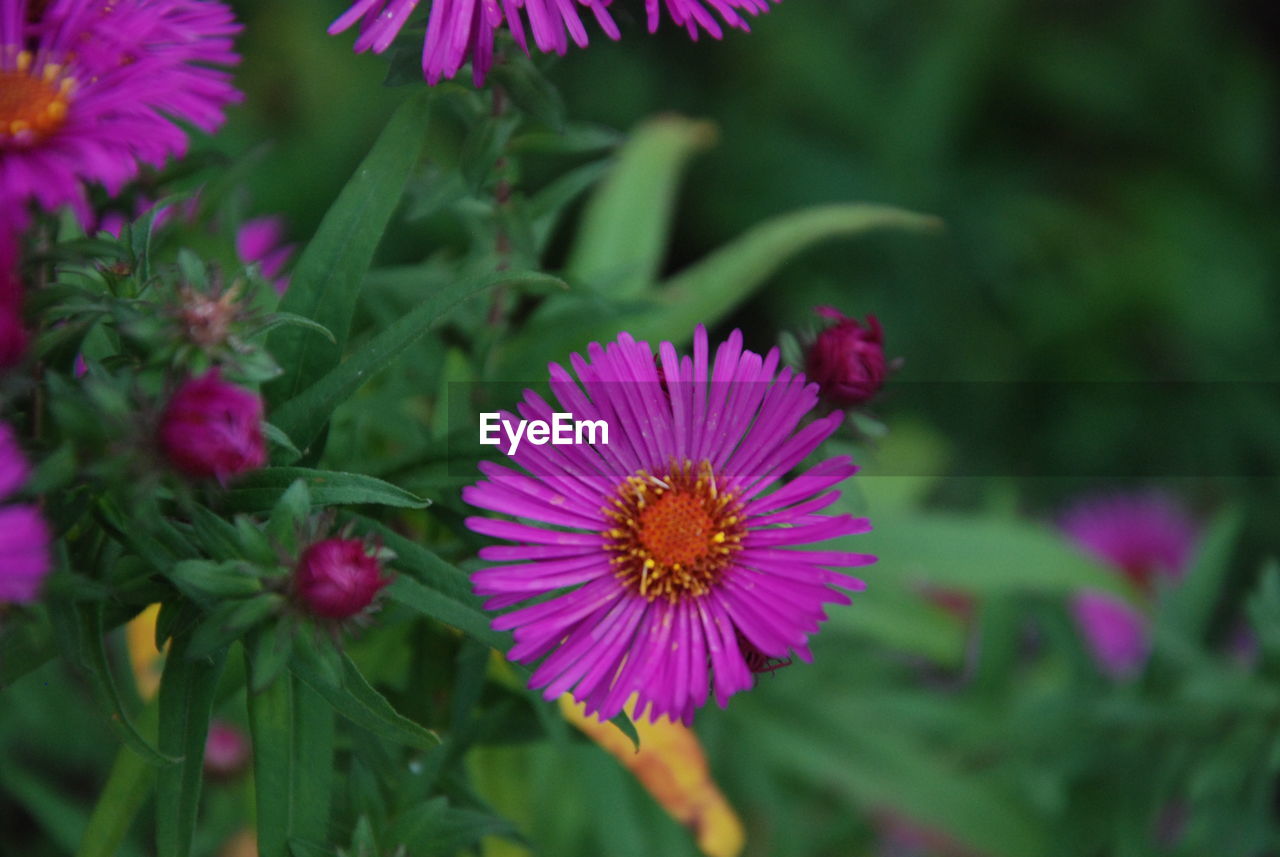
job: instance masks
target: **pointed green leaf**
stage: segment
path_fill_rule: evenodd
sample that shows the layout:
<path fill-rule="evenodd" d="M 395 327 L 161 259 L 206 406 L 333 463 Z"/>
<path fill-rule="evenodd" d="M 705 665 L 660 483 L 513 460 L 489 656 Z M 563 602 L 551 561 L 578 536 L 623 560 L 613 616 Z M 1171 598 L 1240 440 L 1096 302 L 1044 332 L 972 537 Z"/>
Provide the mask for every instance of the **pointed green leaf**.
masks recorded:
<path fill-rule="evenodd" d="M 461 302 L 484 290 L 497 286 L 517 287 L 530 283 L 562 284 L 555 278 L 534 272 L 498 272 L 479 276 L 461 277 L 425 294 L 420 304 L 402 318 L 380 332 L 350 358 L 328 371 L 314 383 L 274 411 L 271 420 L 304 450 L 311 445 L 334 410 L 375 374 L 385 368 Z"/>
<path fill-rule="evenodd" d="M 237 480 L 226 493 L 226 504 L 231 510 L 239 512 L 262 512 L 272 509 L 294 482 L 300 480 L 309 491 L 309 506 L 313 508 L 341 505 L 381 505 L 399 508 L 420 509 L 430 505 L 428 501 L 382 480 L 367 475 L 294 467 L 272 467 L 253 472 Z M 274 516 L 268 531 L 275 537 L 281 537 L 283 529 L 304 518 L 309 512 L 297 507 L 287 521 L 283 518 L 277 527 Z"/>
<path fill-rule="evenodd" d="M 292 702 L 291 683 L 286 676 L 278 677 L 259 691 L 248 693 L 248 714 L 253 747 L 254 782 L 257 810 L 257 843 L 259 857 L 287 857 L 293 799 L 291 794 L 294 782 L 292 772 Z M 256 666 L 246 647 L 246 667 L 253 683 Z"/>
<path fill-rule="evenodd" d="M 203 761 L 212 704 L 225 659 L 225 652 L 210 658 L 195 660 L 185 656 L 187 637 L 174 638 L 160 683 L 158 740 L 161 751 L 181 758 L 180 763 L 163 769 L 158 775 L 156 836 L 158 857 L 186 857 L 190 854 L 203 780 Z"/>
<path fill-rule="evenodd" d="M 331 343 L 311 331 L 292 326 L 278 328 L 270 334 L 267 348 L 286 372 L 264 388 L 270 402 L 276 404 L 293 398 L 338 364 L 348 336 L 363 279 L 399 201 L 409 175 L 423 151 L 429 108 L 429 91 L 410 96 L 395 113 L 370 152 L 327 213 L 315 235 L 300 256 L 279 310 L 313 321 L 331 332 L 336 342 Z M 286 427 L 282 426 L 291 437 L 297 437 Z"/>
<path fill-rule="evenodd" d="M 670 116 L 649 121 L 635 130 L 621 150 L 610 175 L 589 200 L 565 271 L 568 277 L 619 298 L 639 296 L 655 282 L 665 253 L 680 177 L 690 156 L 713 143 L 717 132 L 711 123 Z"/>
<path fill-rule="evenodd" d="M 429 750 L 439 745 L 440 739 L 438 735 L 398 713 L 382 694 L 370 685 L 353 662 L 344 654 L 342 658 L 343 673 L 340 686 L 325 678 L 303 659 L 295 659 L 291 667 L 295 675 L 309 688 L 329 703 L 336 712 L 358 726 L 392 741 L 420 749 Z"/>

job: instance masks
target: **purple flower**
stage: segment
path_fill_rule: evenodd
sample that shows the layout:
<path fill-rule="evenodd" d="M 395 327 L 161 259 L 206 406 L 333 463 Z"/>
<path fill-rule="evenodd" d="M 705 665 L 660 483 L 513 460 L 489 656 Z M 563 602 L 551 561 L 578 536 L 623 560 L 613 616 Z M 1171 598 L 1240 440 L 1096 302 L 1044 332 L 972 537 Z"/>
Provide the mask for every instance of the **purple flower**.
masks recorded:
<path fill-rule="evenodd" d="M 809 350 L 806 361 L 806 370 L 809 377 L 819 384 L 823 398 L 835 407 L 845 408 L 864 404 L 872 399 L 881 389 L 887 374 L 882 327 L 874 315 L 869 315 L 864 326 L 856 320 L 845 316 L 836 308 L 825 306 L 816 309 L 817 314 L 837 322 L 821 332 Z"/>
<path fill-rule="evenodd" d="M 378 593 L 392 580 L 384 575 L 379 560 L 368 553 L 365 543 L 359 540 L 333 538 L 316 543 L 307 548 L 300 557 L 294 574 L 293 585 L 296 597 L 308 612 L 326 619 L 343 620 L 360 614 L 371 604 Z"/>
<path fill-rule="evenodd" d="M 1198 527 L 1180 506 L 1166 495 L 1150 492 L 1086 500 L 1075 505 L 1060 520 L 1060 528 L 1076 545 L 1129 580 L 1149 601 L 1154 598 L 1156 578 L 1178 581 L 1183 575 L 1198 539 Z M 1072 610 L 1100 668 L 1116 679 L 1132 677 L 1143 667 L 1150 649 L 1148 619 L 1143 612 L 1112 595 L 1089 590 L 1074 597 Z"/>
<path fill-rule="evenodd" d="M 237 727 L 224 721 L 216 719 L 210 722 L 206 741 L 203 766 L 206 774 L 217 779 L 228 779 L 234 777 L 244 771 L 250 758 L 250 744 L 244 732 Z"/>
<path fill-rule="evenodd" d="M 158 166 L 186 150 L 187 134 L 178 120 L 210 132 L 223 121 L 223 107 L 239 98 L 227 72 L 216 67 L 236 63 L 230 38 L 239 29 L 228 7 L 213 0 L 119 0 L 108 4 L 91 0 L 50 0 L 36 5 L 25 0 L 0 0 L 0 238 L 16 235 L 26 228 L 31 204 L 50 211 L 71 205 L 87 227 L 92 221 L 84 184 L 101 183 L 113 194 L 137 173 L 140 163 Z"/>
<path fill-rule="evenodd" d="M 528 53 L 530 36 L 535 47 L 542 52 L 564 55 L 570 42 L 585 48 L 589 39 L 583 20 L 588 11 L 609 38 L 618 39 L 621 33 L 607 10 L 613 0 L 431 0 L 423 54 L 423 74 L 430 84 L 455 76 L 468 61 L 472 64 L 475 83 L 480 86 L 494 61 L 494 47 L 497 31 L 505 26 L 521 49 Z M 718 39 L 724 35 L 721 22 L 733 28 L 750 29 L 742 13 L 755 15 L 768 11 L 769 0 L 645 0 L 649 31 L 657 30 L 663 8 L 678 26 L 684 27 L 695 40 L 703 30 Z M 360 24 L 360 33 L 355 42 L 355 51 L 381 53 L 389 47 L 421 0 L 358 0 L 328 28 L 332 35 Z"/>
<path fill-rule="evenodd" d="M 807 637 L 817 631 L 828 603 L 850 603 L 842 589 L 862 590 L 864 583 L 835 570 L 870 564 L 875 557 L 841 550 L 795 550 L 814 543 L 870 530 L 867 519 L 818 513 L 840 499 L 834 487 L 858 470 L 848 457 L 830 458 L 787 481 L 786 477 L 838 427 L 839 412 L 800 425 L 817 403 L 818 387 L 788 368 L 778 372 L 778 350 L 763 356 L 745 350 L 736 330 L 710 360 L 706 330 L 698 327 L 692 357 L 679 357 L 670 342 L 654 350 L 625 333 L 608 346 L 590 345 L 587 359 L 571 356 L 576 379 L 558 364 L 549 367 L 558 409 L 528 390 L 518 411 L 527 420 L 554 421 L 553 412 L 570 413 L 579 421 L 604 421 L 609 430 L 574 446 L 522 442 L 510 456 L 526 473 L 495 464 L 480 465 L 486 478 L 463 491 L 467 503 L 524 520 L 469 517 L 470 530 L 517 543 L 483 548 L 479 556 L 496 564 L 473 573 L 473 586 L 492 611 L 525 604 L 494 619 L 494 628 L 514 631 L 513 661 L 540 662 L 530 682 L 550 700 L 567 691 L 601 717 L 613 717 L 636 695 L 635 717 L 691 719 L 713 688 L 719 705 L 754 684 L 753 667 L 797 657 L 811 661 Z"/>
<path fill-rule="evenodd" d="M 241 226 L 236 235 L 236 251 L 241 262 L 246 265 L 258 264 L 263 277 L 272 283 L 278 293 L 282 294 L 287 290 L 290 279 L 284 271 L 297 247 L 284 241 L 284 219 L 277 216 L 265 216 L 248 221 Z"/>
<path fill-rule="evenodd" d="M 16 258 L 10 243 L 0 234 L 0 370 L 19 364 L 25 354 L 29 337 L 22 318 L 23 287 L 16 268 Z"/>
<path fill-rule="evenodd" d="M 221 380 L 218 370 L 214 369 L 200 377 L 189 379 L 182 384 L 170 400 L 161 418 L 158 436 L 160 444 L 171 465 L 180 472 L 195 478 L 215 478 L 222 482 L 233 476 L 262 467 L 266 462 L 265 440 L 262 429 L 263 406 L 260 397 L 255 393 Z"/>
<path fill-rule="evenodd" d="M 36 506 L 24 504 L 0 505 L 0 603 L 31 603 L 38 598 L 41 584 L 51 568 L 50 533 L 42 516 Z M 0 504 L 9 499 L 29 479 L 29 467 L 12 430 L 7 424 L 0 423 Z"/>

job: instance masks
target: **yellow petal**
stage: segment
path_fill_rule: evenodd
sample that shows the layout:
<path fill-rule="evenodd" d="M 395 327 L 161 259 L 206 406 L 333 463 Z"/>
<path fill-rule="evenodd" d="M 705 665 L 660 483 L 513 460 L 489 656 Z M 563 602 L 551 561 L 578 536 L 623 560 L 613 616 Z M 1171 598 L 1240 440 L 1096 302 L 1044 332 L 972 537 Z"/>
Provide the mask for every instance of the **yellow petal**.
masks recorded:
<path fill-rule="evenodd" d="M 709 857 L 738 857 L 745 845 L 745 832 L 740 820 L 712 778 L 705 754 L 695 733 L 680 723 L 663 718 L 657 722 L 641 721 L 635 723 L 641 747 L 637 752 L 629 739 L 613 725 L 585 715 L 585 707 L 566 693 L 559 701 L 564 717 L 622 763 L 671 816 L 694 832 L 700 850 Z M 626 707 L 631 711 L 634 698 Z"/>
<path fill-rule="evenodd" d="M 143 700 L 148 700 L 157 692 L 163 667 L 163 654 L 155 648 L 156 621 L 160 610 L 160 604 L 151 604 L 126 625 L 126 644 L 130 662 L 138 691 Z"/>

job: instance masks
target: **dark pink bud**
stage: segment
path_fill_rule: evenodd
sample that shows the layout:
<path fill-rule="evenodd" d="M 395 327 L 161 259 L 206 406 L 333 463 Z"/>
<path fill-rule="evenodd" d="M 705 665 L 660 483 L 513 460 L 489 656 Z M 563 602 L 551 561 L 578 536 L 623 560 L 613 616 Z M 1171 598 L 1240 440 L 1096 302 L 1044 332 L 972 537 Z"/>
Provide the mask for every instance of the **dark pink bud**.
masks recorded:
<path fill-rule="evenodd" d="M 214 369 L 199 378 L 188 379 L 173 396 L 163 414 L 159 430 L 159 441 L 171 465 L 180 472 L 195 478 L 212 477 L 224 482 L 230 477 L 264 466 L 266 462 L 265 442 L 262 427 L 263 406 L 258 394 L 220 380 L 218 369 Z"/>
<path fill-rule="evenodd" d="M 250 745 L 245 733 L 237 727 L 220 720 L 213 720 L 210 725 L 206 741 L 204 759 L 204 772 L 214 778 L 225 779 L 232 778 L 246 769 L 250 756 Z"/>
<path fill-rule="evenodd" d="M 845 316 L 833 307 L 824 306 L 816 309 L 817 314 L 837 322 L 821 332 L 809 351 L 806 363 L 806 374 L 809 380 L 818 383 L 824 398 L 835 407 L 849 407 L 863 404 L 873 399 L 885 381 L 887 369 L 883 346 L 883 331 L 875 315 L 868 315 L 865 325 Z"/>
<path fill-rule="evenodd" d="M 306 549 L 299 559 L 294 578 L 294 590 L 298 599 L 310 613 L 329 619 L 342 620 L 357 615 L 370 605 L 380 590 L 390 582 L 391 578 L 383 575 L 379 560 L 369 555 L 365 543 L 359 540 L 334 538 L 315 543 Z"/>

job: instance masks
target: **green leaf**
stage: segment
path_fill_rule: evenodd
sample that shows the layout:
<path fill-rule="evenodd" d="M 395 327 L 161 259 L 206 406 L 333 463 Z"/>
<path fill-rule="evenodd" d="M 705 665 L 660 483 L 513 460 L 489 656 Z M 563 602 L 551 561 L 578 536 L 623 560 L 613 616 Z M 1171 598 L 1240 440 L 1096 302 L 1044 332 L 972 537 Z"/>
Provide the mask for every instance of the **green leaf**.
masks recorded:
<path fill-rule="evenodd" d="M 462 145 L 460 156 L 460 169 L 472 193 L 479 193 L 493 174 L 495 164 L 501 158 L 508 141 L 519 119 L 508 116 L 489 116 L 480 120 L 471 128 Z"/>
<path fill-rule="evenodd" d="M 194 600 L 202 601 L 208 598 L 232 598 L 255 595 L 261 590 L 261 583 L 244 562 L 235 560 L 216 562 L 204 560 L 185 560 L 174 564 L 167 576 L 179 590 Z"/>
<path fill-rule="evenodd" d="M 263 691 L 276 680 L 290 660 L 294 649 L 294 639 L 290 629 L 282 622 L 259 629 L 250 639 L 249 655 L 253 665 L 250 680 L 250 690 L 254 693 Z"/>
<path fill-rule="evenodd" d="M 505 634 L 492 630 L 488 618 L 480 609 L 408 577 L 399 577 L 385 590 L 389 598 L 421 614 L 454 627 L 494 648 L 505 651 L 509 644 L 509 639 Z"/>
<path fill-rule="evenodd" d="M 461 277 L 425 294 L 418 306 L 375 336 L 361 349 L 273 412 L 273 421 L 303 450 L 311 445 L 334 410 L 375 374 L 384 369 L 457 305 L 476 294 L 496 286 L 519 287 L 524 284 L 563 284 L 555 278 L 534 272 L 497 272 L 477 276 Z"/>
<path fill-rule="evenodd" d="M 927 658 L 942 665 L 955 667 L 960 665 L 964 657 L 967 635 L 965 625 L 954 616 L 927 601 L 919 595 L 890 584 L 877 585 L 853 597 L 853 604 L 833 609 L 828 627 L 870 639 L 895 650 Z"/>
<path fill-rule="evenodd" d="M 752 228 L 738 238 L 666 281 L 657 293 L 660 311 L 643 316 L 627 327 L 638 340 L 647 338 L 685 340 L 699 323 L 710 326 L 726 316 L 796 254 L 823 241 L 884 230 L 923 232 L 941 229 L 939 219 L 887 206 L 871 204 L 839 204 L 812 208 L 775 217 Z"/>
<path fill-rule="evenodd" d="M 331 705 L 336 712 L 358 726 L 389 740 L 428 751 L 441 743 L 438 735 L 398 713 L 382 694 L 370 685 L 353 662 L 344 654 L 342 658 L 343 673 L 340 685 L 334 685 L 304 660 L 296 659 L 291 667 L 297 677 Z"/>
<path fill-rule="evenodd" d="M 294 326 L 317 333 L 336 346 L 338 340 L 329 329 L 322 324 L 295 313 L 285 312 L 276 312 L 268 315 L 261 325 L 246 335 L 249 340 L 283 326 Z"/>
<path fill-rule="evenodd" d="M 431 95 L 425 91 L 408 98 L 395 113 L 374 146 L 327 213 L 315 235 L 300 256 L 280 309 L 325 326 L 334 336 L 333 344 L 295 326 L 276 328 L 269 337 L 268 350 L 285 370 L 284 375 L 266 386 L 265 392 L 272 405 L 291 399 L 337 365 L 345 346 L 363 278 L 401 197 L 409 175 L 423 151 Z"/>
<path fill-rule="evenodd" d="M 505 62 L 496 65 L 490 73 L 492 81 L 506 93 L 514 104 L 526 113 L 558 131 L 565 126 L 565 108 L 563 100 L 555 88 L 540 72 L 528 57 L 511 51 Z"/>
<path fill-rule="evenodd" d="M 251 513 L 271 510 L 295 481 L 301 480 L 309 492 L 309 507 L 315 508 L 339 505 L 355 505 L 368 504 L 413 509 L 425 508 L 430 502 L 377 478 L 366 475 L 295 467 L 272 467 L 253 472 L 239 479 L 226 493 L 226 505 L 233 511 Z M 282 517 L 280 527 L 275 526 L 275 516 L 269 530 L 273 537 L 280 537 L 280 528 L 286 526 Z M 292 508 L 294 517 L 290 523 L 306 518 L 300 507 Z"/>
<path fill-rule="evenodd" d="M 111 669 L 105 646 L 105 630 L 101 604 L 76 605 L 76 611 L 79 624 L 79 655 L 82 664 L 89 673 L 100 697 L 111 714 L 111 721 L 127 745 L 152 765 L 164 767 L 171 766 L 177 759 L 154 746 L 141 732 L 126 709 Z"/>
<path fill-rule="evenodd" d="M 122 746 L 118 752 L 106 782 L 99 796 L 80 842 L 76 857 L 117 857 L 131 826 L 156 783 L 156 768 L 127 746 Z M 145 708 L 138 718 L 138 727 L 144 736 L 153 739 L 157 731 L 158 703 L 152 703 Z"/>
<path fill-rule="evenodd" d="M 622 148 L 610 175 L 589 200 L 565 271 L 571 281 L 582 282 L 621 299 L 643 294 L 657 279 L 668 239 L 679 182 L 686 162 L 694 153 L 713 144 L 717 132 L 711 123 L 678 117 L 662 117 L 640 126 Z"/>
<path fill-rule="evenodd" d="M 333 758 L 335 725 L 333 709 L 317 694 L 295 676 L 293 680 L 293 731 L 292 794 L 294 799 L 290 835 L 308 841 L 329 842 L 331 793 L 334 770 Z"/>
<path fill-rule="evenodd" d="M 548 300 L 538 315 L 502 349 L 498 377 L 526 378 L 530 367 L 543 367 L 547 362 L 564 360 L 569 353 L 582 350 L 591 342 L 608 342 L 624 329 L 640 340 L 686 343 L 699 323 L 710 326 L 723 319 L 766 282 L 791 257 L 821 241 L 883 229 L 927 230 L 939 227 L 937 219 L 885 206 L 865 204 L 823 206 L 777 217 L 759 225 L 666 282 L 663 286 L 623 305 L 589 311 L 566 300 Z M 616 294 L 611 283 L 609 295 Z"/>
<path fill-rule="evenodd" d="M 187 648 L 187 656 L 191 658 L 204 658 L 229 645 L 259 623 L 282 608 L 285 602 L 284 596 L 277 593 L 264 593 L 251 599 L 231 601 L 220 604 L 195 628 Z"/>
<path fill-rule="evenodd" d="M 1158 634 L 1163 629 L 1184 639 L 1201 643 L 1205 640 L 1214 612 L 1224 592 L 1231 569 L 1231 560 L 1245 519 L 1239 508 L 1229 508 L 1218 515 L 1201 539 L 1196 555 L 1184 579 L 1162 594 L 1162 604 L 1157 616 Z"/>
<path fill-rule="evenodd" d="M 273 501 L 269 500 L 270 491 L 265 491 L 260 501 L 270 502 L 270 513 L 265 530 L 265 536 L 289 555 L 296 554 L 298 547 L 297 543 L 299 530 L 306 523 L 311 511 L 312 501 L 306 478 L 295 478 L 288 481 L 288 487 Z"/>
<path fill-rule="evenodd" d="M 1134 595 L 1122 577 L 1094 562 L 1047 528 L 1032 523 L 946 513 L 876 516 L 872 533 L 844 538 L 837 543 L 844 549 L 877 555 L 878 563 L 862 571 L 874 587 L 877 577 L 975 593 L 1044 592 L 1063 594 L 1089 587 L 1126 597 Z"/>
<path fill-rule="evenodd" d="M 292 702 L 291 683 L 286 676 L 277 676 L 276 680 L 268 683 L 259 691 L 251 691 L 248 696 L 248 714 L 253 747 L 254 783 L 257 811 L 257 841 L 259 857 L 287 857 L 293 800 L 292 791 L 294 781 L 292 773 L 293 744 L 292 739 Z M 256 662 L 246 648 L 246 667 L 253 683 L 259 677 L 255 674 Z"/>
<path fill-rule="evenodd" d="M 180 757 L 180 764 L 163 768 L 158 776 L 156 837 L 158 857 L 186 857 L 190 854 L 203 780 L 203 762 L 212 705 L 225 660 L 225 654 L 195 661 L 185 655 L 187 637 L 174 638 L 161 680 L 158 696 L 159 708 L 158 740 L 162 751 Z"/>
<path fill-rule="evenodd" d="M 1043 829 L 1027 808 L 978 772 L 956 770 L 950 762 L 891 724 L 850 721 L 841 722 L 830 716 L 821 722 L 795 704 L 787 718 L 762 717 L 757 727 L 765 739 L 762 749 L 780 769 L 806 780 L 825 783 L 856 806 L 886 807 L 927 828 L 942 831 L 992 857 L 1035 857 L 1049 852 Z"/>

